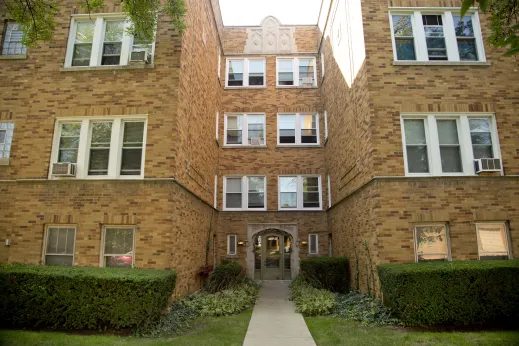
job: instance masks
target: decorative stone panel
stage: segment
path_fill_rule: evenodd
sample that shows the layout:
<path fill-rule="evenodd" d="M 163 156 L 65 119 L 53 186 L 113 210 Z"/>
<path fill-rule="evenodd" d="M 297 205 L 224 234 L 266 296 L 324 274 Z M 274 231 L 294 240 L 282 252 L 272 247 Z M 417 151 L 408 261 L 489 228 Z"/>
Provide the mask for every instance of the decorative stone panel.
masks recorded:
<path fill-rule="evenodd" d="M 282 26 L 279 20 L 272 16 L 264 18 L 259 27 L 255 27 L 247 28 L 247 33 L 248 37 L 245 44 L 244 53 L 262 53 L 266 54 L 271 53 L 290 53 L 297 52 L 297 48 L 294 36 L 295 31 L 295 27 L 288 27 Z"/>

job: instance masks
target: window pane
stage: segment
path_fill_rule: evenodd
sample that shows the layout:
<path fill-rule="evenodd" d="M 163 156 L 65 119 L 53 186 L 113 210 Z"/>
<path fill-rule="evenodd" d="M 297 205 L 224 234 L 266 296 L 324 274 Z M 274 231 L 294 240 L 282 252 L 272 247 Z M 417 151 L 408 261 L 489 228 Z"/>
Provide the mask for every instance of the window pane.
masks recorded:
<path fill-rule="evenodd" d="M 424 260 L 446 260 L 448 257 L 448 251 L 445 226 L 417 226 L 415 229 L 416 234 L 417 252 L 419 261 Z"/>
<path fill-rule="evenodd" d="M 319 181 L 318 177 L 303 177 L 303 208 L 317 208 L 320 206 L 319 199 Z"/>
<path fill-rule="evenodd" d="M 45 264 L 51 266 L 72 266 L 73 262 L 73 256 L 53 255 L 46 255 L 45 258 Z"/>
<path fill-rule="evenodd" d="M 455 172 L 463 172 L 461 158 L 460 150 L 459 146 L 454 146 L 444 147 L 440 146 L 441 161 L 442 165 L 442 170 L 444 173 Z"/>
<path fill-rule="evenodd" d="M 259 139 L 260 144 L 264 144 L 265 141 L 264 134 L 265 117 L 263 116 L 257 115 L 259 116 L 249 116 L 247 117 L 248 127 L 248 143 L 252 145 L 252 138 L 256 138 Z"/>
<path fill-rule="evenodd" d="M 471 134 L 471 138 L 473 150 L 474 157 L 475 159 L 484 158 L 494 158 L 493 151 L 491 133 L 490 123 L 488 119 L 469 119 L 469 123 Z"/>
<path fill-rule="evenodd" d="M 124 29 L 124 21 L 107 21 L 106 23 L 102 57 L 101 65 L 119 65 L 122 45 L 122 40 Z"/>
<path fill-rule="evenodd" d="M 315 234 L 310 234 L 310 253 L 313 254 L 317 253 L 317 235 Z"/>
<path fill-rule="evenodd" d="M 229 60 L 229 64 L 228 85 L 231 86 L 242 86 L 243 84 L 244 60 Z"/>
<path fill-rule="evenodd" d="M 262 60 L 249 60 L 249 85 L 263 85 L 264 83 L 264 61 Z"/>
<path fill-rule="evenodd" d="M 408 171 L 411 173 L 429 173 L 428 163 L 427 146 L 406 146 L 407 151 Z"/>
<path fill-rule="evenodd" d="M 404 122 L 405 132 L 406 144 L 413 145 L 426 144 L 425 128 L 423 119 L 406 119 Z"/>
<path fill-rule="evenodd" d="M 492 158 L 494 157 L 492 149 L 492 146 L 473 146 L 473 149 L 474 159 L 487 158 Z"/>
<path fill-rule="evenodd" d="M 442 19 L 441 15 L 424 15 L 422 17 L 426 39 L 426 42 L 428 50 L 429 60 L 448 60 L 442 23 Z"/>
<path fill-rule="evenodd" d="M 407 15 L 395 15 L 392 16 L 395 41 L 397 57 L 398 60 L 416 60 L 413 33 L 412 29 L 411 16 Z"/>
<path fill-rule="evenodd" d="M 289 192 L 290 193 L 285 192 L 281 192 L 280 197 L 280 207 L 283 208 L 296 208 L 297 206 L 297 195 L 294 191 L 293 193 Z"/>
<path fill-rule="evenodd" d="M 75 43 L 92 43 L 93 41 L 94 32 L 95 26 L 93 22 L 89 21 L 85 22 L 78 22 L 76 28 L 76 36 Z"/>
<path fill-rule="evenodd" d="M 280 187 L 280 191 L 283 192 L 297 192 L 297 177 L 280 177 L 279 179 Z"/>
<path fill-rule="evenodd" d="M 477 224 L 476 226 L 478 234 L 478 242 L 479 254 L 482 259 L 491 259 L 508 258 L 508 243 L 506 227 L 504 223 L 498 223 L 492 224 Z"/>
<path fill-rule="evenodd" d="M 437 125 L 439 141 L 440 145 L 447 144 L 459 144 L 457 126 L 456 120 L 437 120 Z"/>
<path fill-rule="evenodd" d="M 134 36 L 132 47 L 132 52 L 135 52 L 146 51 L 150 54 L 152 53 L 153 43 L 153 41 L 150 41 L 146 39 L 142 39 L 137 36 Z"/>
<path fill-rule="evenodd" d="M 134 228 L 107 228 L 105 235 L 105 244 L 104 251 L 105 255 L 121 255 L 132 256 L 133 246 L 133 238 Z"/>
<path fill-rule="evenodd" d="M 437 120 L 437 126 L 442 166 L 442 172 L 463 172 L 461 157 L 456 120 Z"/>
<path fill-rule="evenodd" d="M 414 39 L 410 38 L 395 38 L 397 57 L 398 60 L 416 60 L 416 57 L 414 45 Z"/>
<path fill-rule="evenodd" d="M 122 153 L 121 170 L 121 175 L 141 175 L 142 153 L 142 149 L 123 149 Z"/>
<path fill-rule="evenodd" d="M 226 178 L 226 192 L 231 193 L 241 193 L 242 183 L 242 179 L 240 178 Z"/>
<path fill-rule="evenodd" d="M 488 119 L 469 119 L 469 124 L 471 133 L 472 132 L 490 132 L 490 124 Z"/>
<path fill-rule="evenodd" d="M 279 85 L 294 85 L 293 70 L 293 60 L 278 60 L 278 81 Z"/>
<path fill-rule="evenodd" d="M 226 196 L 226 208 L 241 208 L 242 206 L 242 197 L 241 193 L 227 193 Z"/>
<path fill-rule="evenodd" d="M 297 177 L 279 177 L 280 200 L 281 208 L 297 208 Z"/>
<path fill-rule="evenodd" d="M 124 29 L 124 21 L 120 20 L 118 21 L 108 21 L 106 22 L 105 33 L 104 42 L 118 42 L 122 41 Z"/>
<path fill-rule="evenodd" d="M 413 35 L 411 19 L 411 16 L 407 15 L 393 15 L 392 17 L 393 23 L 393 27 L 394 35 L 397 36 L 412 37 Z"/>
<path fill-rule="evenodd" d="M 474 37 L 474 33 L 471 16 L 466 16 L 461 19 L 460 16 L 453 16 L 454 21 L 455 33 L 457 37 Z"/>
<path fill-rule="evenodd" d="M 475 40 L 476 39 L 472 39 L 466 38 L 468 39 L 457 39 L 458 48 L 459 52 L 460 60 L 465 61 L 476 61 L 478 60 L 477 51 Z"/>
<path fill-rule="evenodd" d="M 264 183 L 266 178 L 262 177 L 248 177 L 248 208 L 264 208 L 265 188 Z"/>
<path fill-rule="evenodd" d="M 144 130 L 144 122 L 124 122 L 123 148 L 122 152 L 121 171 L 121 175 L 140 175 L 141 171 L 143 138 Z"/>
<path fill-rule="evenodd" d="M 313 79 L 314 75 L 314 68 L 313 59 L 299 59 L 299 78 L 303 83 L 305 78 L 312 79 Z"/>
<path fill-rule="evenodd" d="M 58 162 L 66 162 L 77 163 L 77 155 L 79 142 L 81 123 L 67 123 L 61 125 L 61 134 L 59 146 Z"/>
<path fill-rule="evenodd" d="M 313 144 L 317 143 L 317 116 L 313 115 L 300 115 L 301 138 L 301 143 L 313 143 Z"/>
<path fill-rule="evenodd" d="M 236 236 L 232 235 L 230 235 L 229 238 L 229 254 L 233 255 L 236 254 Z"/>
<path fill-rule="evenodd" d="M 130 253 L 120 256 L 105 256 L 105 263 L 104 263 L 106 267 L 123 268 L 132 268 L 133 264 L 133 257 L 131 251 Z"/>
<path fill-rule="evenodd" d="M 90 62 L 92 47 L 93 38 L 95 25 L 94 23 L 89 21 L 90 22 L 78 22 L 76 28 L 76 35 L 73 53 L 72 66 L 89 66 Z"/>
<path fill-rule="evenodd" d="M 108 172 L 108 166 L 110 149 L 110 145 L 112 126 L 112 122 L 97 122 L 92 124 L 92 133 L 88 175 L 106 175 Z"/>
<path fill-rule="evenodd" d="M 226 133 L 227 139 L 227 144 L 242 144 L 243 142 L 242 138 L 243 120 L 243 116 L 228 116 L 227 119 L 227 135 Z"/>
<path fill-rule="evenodd" d="M 46 253 L 57 253 L 58 245 L 59 229 L 55 228 L 49 228 L 47 231 L 47 244 Z"/>
<path fill-rule="evenodd" d="M 4 35 L 4 40 L 2 48 L 2 55 L 21 55 L 26 54 L 26 49 L 25 45 L 23 45 L 22 41 L 23 37 L 23 33 L 18 23 L 11 23 L 6 24 Z"/>
<path fill-rule="evenodd" d="M 73 253 L 75 238 L 75 228 L 48 228 L 47 233 L 47 239 L 46 254 L 65 254 L 72 255 Z"/>
<path fill-rule="evenodd" d="M 296 117 L 295 115 L 284 115 L 278 117 L 279 137 L 280 135 L 279 142 L 282 143 L 296 143 L 295 137 Z"/>

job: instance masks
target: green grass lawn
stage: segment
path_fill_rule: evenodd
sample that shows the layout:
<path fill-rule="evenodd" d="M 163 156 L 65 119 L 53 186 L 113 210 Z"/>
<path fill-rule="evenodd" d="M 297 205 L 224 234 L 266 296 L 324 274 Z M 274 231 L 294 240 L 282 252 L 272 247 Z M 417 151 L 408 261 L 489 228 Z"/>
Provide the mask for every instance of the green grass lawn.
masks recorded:
<path fill-rule="evenodd" d="M 98 345 L 133 345 L 146 346 L 151 345 L 200 346 L 218 346 L 222 345 L 231 346 L 241 346 L 245 337 L 252 311 L 252 309 L 241 314 L 223 317 L 211 317 L 199 318 L 191 322 L 192 328 L 184 335 L 179 337 L 150 339 L 146 338 L 128 337 L 105 335 L 73 335 L 64 333 L 52 332 L 42 332 L 11 330 L 0 330 L 0 346 L 7 346 L 30 345 L 46 346 L 65 345 L 69 346 Z"/>
<path fill-rule="evenodd" d="M 374 346 L 381 345 L 385 346 L 416 345 L 426 346 L 433 345 L 470 345 L 515 346 L 519 345 L 519 331 L 489 331 L 467 332 L 426 332 L 410 330 L 396 327 L 364 327 L 358 324 L 331 317 L 309 317 L 305 319 L 307 324 L 314 339 L 318 346 L 327 346 L 350 345 L 361 346 L 365 345 Z"/>

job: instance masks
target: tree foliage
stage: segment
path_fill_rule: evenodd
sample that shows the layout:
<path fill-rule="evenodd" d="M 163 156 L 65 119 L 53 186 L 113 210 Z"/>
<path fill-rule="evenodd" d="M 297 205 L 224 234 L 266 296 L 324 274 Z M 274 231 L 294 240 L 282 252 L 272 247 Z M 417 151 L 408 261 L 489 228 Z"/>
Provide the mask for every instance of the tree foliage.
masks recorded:
<path fill-rule="evenodd" d="M 489 41 L 494 47 L 505 47 L 509 49 L 505 54 L 505 56 L 511 56 L 519 53 L 519 0 L 463 0 L 461 15 L 463 16 L 468 11 L 470 7 L 478 4 L 481 10 L 489 15 L 492 31 Z"/>
<path fill-rule="evenodd" d="M 28 46 L 33 46 L 42 41 L 48 41 L 52 39 L 56 25 L 56 15 L 60 12 L 61 0 L 1 0 L 5 6 L 5 10 L 8 14 L 9 18 L 19 23 L 22 31 L 24 32 L 23 43 Z M 187 11 L 183 0 L 121 0 L 122 11 L 125 13 L 132 26 L 128 29 L 130 33 L 144 40 L 153 40 L 157 22 L 157 16 L 159 12 L 166 14 L 171 20 L 172 23 L 181 34 L 187 27 L 184 20 Z M 79 6 L 91 14 L 102 9 L 105 5 L 104 0 L 78 0 Z"/>

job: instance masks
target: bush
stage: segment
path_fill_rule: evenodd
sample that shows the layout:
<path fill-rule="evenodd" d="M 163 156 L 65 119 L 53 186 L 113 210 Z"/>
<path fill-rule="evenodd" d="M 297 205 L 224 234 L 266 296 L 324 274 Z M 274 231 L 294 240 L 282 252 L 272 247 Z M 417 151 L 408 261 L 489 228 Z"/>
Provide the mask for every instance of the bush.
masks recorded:
<path fill-rule="evenodd" d="M 316 288 L 320 288 L 335 292 L 342 293 L 349 292 L 349 270 L 348 259 L 344 257 L 315 257 L 312 258 L 301 260 L 300 267 L 300 272 L 311 285 Z"/>
<path fill-rule="evenodd" d="M 170 307 L 169 312 L 156 321 L 139 326 L 135 333 L 137 336 L 154 337 L 158 337 L 175 335 L 177 336 L 183 334 L 190 326 L 189 322 L 198 316 L 196 312 L 190 308 L 185 306 L 179 302 L 174 302 Z"/>
<path fill-rule="evenodd" d="M 367 326 L 376 326 L 397 324 L 398 320 L 391 315 L 390 310 L 385 307 L 379 300 L 368 295 L 356 292 L 351 292 L 344 295 L 339 295 L 337 299 L 337 304 L 333 312 L 334 316 L 351 321 L 355 321 Z"/>
<path fill-rule="evenodd" d="M 405 325 L 424 325 L 445 324 L 460 325 L 479 324 L 493 322 L 505 322 L 519 318 L 519 260 L 507 260 L 503 261 L 464 261 L 411 264 L 386 264 L 377 266 L 384 298 L 384 303 L 392 309 Z"/>
<path fill-rule="evenodd" d="M 290 285 L 290 299 L 293 300 L 296 306 L 296 312 L 303 314 L 305 316 L 318 316 L 330 314 L 336 303 L 336 295 L 328 290 L 315 288 L 310 285 L 303 276 L 299 275 Z"/>
<path fill-rule="evenodd" d="M 0 320 L 7 326 L 43 326 L 53 328 L 87 329 L 130 328 L 156 319 L 167 305 L 168 300 L 175 286 L 176 276 L 175 271 L 86 267 L 61 267 L 22 265 L 0 265 Z"/>
<path fill-rule="evenodd" d="M 187 298 L 181 303 L 189 309 L 191 309 L 201 316 L 224 316 L 239 313 L 254 305 L 254 304 L 259 292 L 259 287 L 253 280 L 246 278 L 242 278 L 242 283 L 236 285 L 229 289 L 214 293 L 209 293 L 205 291 L 202 291 Z"/>
<path fill-rule="evenodd" d="M 210 293 L 214 293 L 231 288 L 243 282 L 244 278 L 241 265 L 235 262 L 222 262 L 222 264 L 218 265 L 215 269 L 209 280 L 208 284 L 204 288 L 204 290 Z"/>

